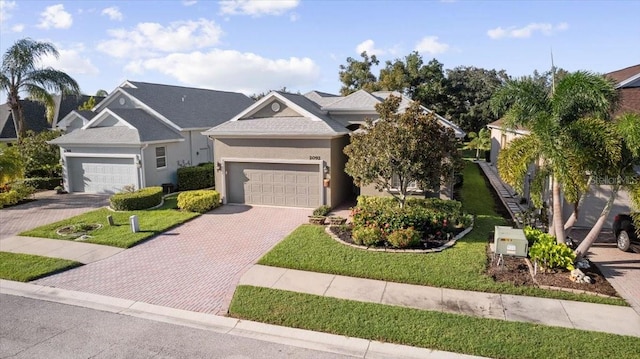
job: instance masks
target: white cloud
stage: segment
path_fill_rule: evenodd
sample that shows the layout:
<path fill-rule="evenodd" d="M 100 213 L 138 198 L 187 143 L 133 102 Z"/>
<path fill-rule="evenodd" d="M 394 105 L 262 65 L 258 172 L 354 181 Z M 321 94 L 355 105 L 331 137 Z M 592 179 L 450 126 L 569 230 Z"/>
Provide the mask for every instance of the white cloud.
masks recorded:
<path fill-rule="evenodd" d="M 557 32 L 566 30 L 569 27 L 567 23 L 560 23 L 554 26 L 553 24 L 547 23 L 532 23 L 520 28 L 512 27 L 506 28 L 498 27 L 487 31 L 487 35 L 492 39 L 511 38 L 530 38 L 535 32 L 539 32 L 544 35 L 549 36 Z"/>
<path fill-rule="evenodd" d="M 40 22 L 37 26 L 44 29 L 55 28 L 65 29 L 71 27 L 73 21 L 71 14 L 65 11 L 62 4 L 48 6 L 40 15 Z"/>
<path fill-rule="evenodd" d="M 248 94 L 258 93 L 269 89 L 308 87 L 314 86 L 320 77 L 319 67 L 309 58 L 270 59 L 251 53 L 242 53 L 237 51 L 216 49 L 208 52 L 176 53 L 163 57 L 144 60 L 142 63 L 131 63 L 127 68 L 135 70 L 142 68 L 159 72 L 170 76 L 185 84 L 198 87 L 229 90 L 242 92 Z"/>
<path fill-rule="evenodd" d="M 379 49 L 375 48 L 375 42 L 371 39 L 369 39 L 364 41 L 356 46 L 356 51 L 359 55 L 360 54 L 365 51 L 366 51 L 369 56 L 374 55 L 379 56 L 384 54 L 388 51 L 381 49 Z"/>
<path fill-rule="evenodd" d="M 25 25 L 23 24 L 17 24 L 11 27 L 11 31 L 14 32 L 18 33 L 23 31 L 25 27 Z"/>
<path fill-rule="evenodd" d="M 99 72 L 98 68 L 94 66 L 90 59 L 83 55 L 85 49 L 82 44 L 73 45 L 71 48 L 65 49 L 56 44 L 59 54 L 58 58 L 50 55 L 46 56 L 41 59 L 41 65 L 46 67 L 50 66 L 58 70 L 63 71 L 72 76 L 75 75 L 97 75 Z"/>
<path fill-rule="evenodd" d="M 291 22 L 295 22 L 299 20 L 300 18 L 300 16 L 296 13 L 291 13 L 289 17 L 289 18 Z"/>
<path fill-rule="evenodd" d="M 292 9 L 296 8 L 300 2 L 299 0 L 226 0 L 224 1 L 220 1 L 220 10 L 221 14 L 240 15 L 250 15 L 256 17 L 264 15 L 281 15 Z"/>
<path fill-rule="evenodd" d="M 447 52 L 450 48 L 449 44 L 443 43 L 438 41 L 438 36 L 426 36 L 417 43 L 414 50 L 420 53 L 427 53 L 433 55 L 439 54 Z"/>
<path fill-rule="evenodd" d="M 123 19 L 123 15 L 120 11 L 118 7 L 114 6 L 115 7 L 109 7 L 102 10 L 101 14 L 104 15 L 108 16 L 111 20 L 118 21 L 122 21 Z"/>
<path fill-rule="evenodd" d="M 198 2 L 195 0 L 183 0 L 182 3 L 185 6 L 191 6 L 196 4 Z"/>
<path fill-rule="evenodd" d="M 133 58 L 147 56 L 154 56 L 158 52 L 180 52 L 209 47 L 218 43 L 223 31 L 215 22 L 204 19 L 174 22 L 166 26 L 156 23 L 140 23 L 132 30 L 117 29 L 108 31 L 112 39 L 98 43 L 98 50 L 118 58 Z"/>
<path fill-rule="evenodd" d="M 6 23 L 6 21 L 12 17 L 12 11 L 17 7 L 15 1 L 12 1 L 0 0 L 0 24 L 2 24 Z"/>

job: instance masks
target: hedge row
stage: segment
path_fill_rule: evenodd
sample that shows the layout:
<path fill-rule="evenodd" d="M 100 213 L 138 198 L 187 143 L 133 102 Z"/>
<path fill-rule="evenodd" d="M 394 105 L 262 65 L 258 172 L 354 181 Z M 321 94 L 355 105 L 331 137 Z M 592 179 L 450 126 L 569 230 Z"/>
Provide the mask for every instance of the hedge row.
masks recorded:
<path fill-rule="evenodd" d="M 177 186 L 180 191 L 194 190 L 214 187 L 214 163 L 204 163 L 197 166 L 185 167 L 179 168 L 177 171 Z"/>
<path fill-rule="evenodd" d="M 51 178 L 45 177 L 35 177 L 31 178 L 26 178 L 18 182 L 20 182 L 37 190 L 51 190 L 55 189 L 55 187 L 60 185 L 62 181 L 62 177 L 55 177 Z"/>
<path fill-rule="evenodd" d="M 157 186 L 155 187 L 149 187 L 138 190 L 134 192 L 126 192 L 114 194 L 110 198 L 110 205 L 114 210 L 121 211 L 126 211 L 147 209 L 159 205 L 162 201 L 163 192 L 162 187 Z"/>
<path fill-rule="evenodd" d="M 220 194 L 214 190 L 197 190 L 182 192 L 178 195 L 177 202 L 178 208 L 191 212 L 204 213 L 219 206 L 220 204 Z"/>
<path fill-rule="evenodd" d="M 0 193 L 0 208 L 5 208 L 3 207 L 14 205 L 25 199 L 29 198 L 35 191 L 32 187 L 19 183 L 21 184 L 13 184 L 8 191 Z"/>

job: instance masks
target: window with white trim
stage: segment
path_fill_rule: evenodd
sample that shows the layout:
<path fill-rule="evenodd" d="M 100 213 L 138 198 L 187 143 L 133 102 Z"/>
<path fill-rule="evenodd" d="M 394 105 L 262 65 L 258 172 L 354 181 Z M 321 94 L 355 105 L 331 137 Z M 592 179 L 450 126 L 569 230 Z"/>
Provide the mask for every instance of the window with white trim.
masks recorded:
<path fill-rule="evenodd" d="M 400 188 L 400 179 L 398 175 L 397 174 L 393 174 L 391 184 L 392 190 L 399 190 Z M 417 181 L 414 180 L 409 182 L 407 188 L 407 190 L 414 191 L 422 190 L 418 187 Z"/>
<path fill-rule="evenodd" d="M 166 166 L 166 147 L 162 146 L 164 147 L 157 147 L 155 148 L 156 160 L 156 168 L 165 168 Z"/>

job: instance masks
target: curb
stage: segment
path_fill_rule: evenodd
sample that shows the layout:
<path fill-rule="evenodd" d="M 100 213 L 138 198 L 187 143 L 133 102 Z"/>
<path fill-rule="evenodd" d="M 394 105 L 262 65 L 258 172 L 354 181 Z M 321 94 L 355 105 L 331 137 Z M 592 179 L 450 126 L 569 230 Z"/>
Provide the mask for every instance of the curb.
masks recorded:
<path fill-rule="evenodd" d="M 370 359 L 392 356 L 396 358 L 433 358 L 460 359 L 483 358 L 476 356 L 380 342 L 369 340 L 262 323 L 159 306 L 146 303 L 94 294 L 0 279 L 0 294 L 19 296 L 104 311 L 198 329 L 233 335 L 308 349 Z"/>

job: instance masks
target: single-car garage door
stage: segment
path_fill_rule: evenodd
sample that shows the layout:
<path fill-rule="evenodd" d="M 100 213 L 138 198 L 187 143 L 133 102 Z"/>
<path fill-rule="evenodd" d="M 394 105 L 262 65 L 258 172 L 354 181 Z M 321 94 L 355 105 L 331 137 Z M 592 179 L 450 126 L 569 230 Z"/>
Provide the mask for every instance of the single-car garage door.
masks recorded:
<path fill-rule="evenodd" d="M 95 158 L 73 157 L 67 157 L 68 167 L 68 175 L 70 179 L 70 191 L 75 192 L 102 193 L 119 193 L 125 186 L 137 185 L 137 168 L 134 163 L 133 158 Z"/>
<path fill-rule="evenodd" d="M 321 177 L 319 165 L 313 164 L 251 163 L 227 162 L 226 166 L 228 203 L 238 203 L 281 206 L 314 208 L 321 205 Z"/>

